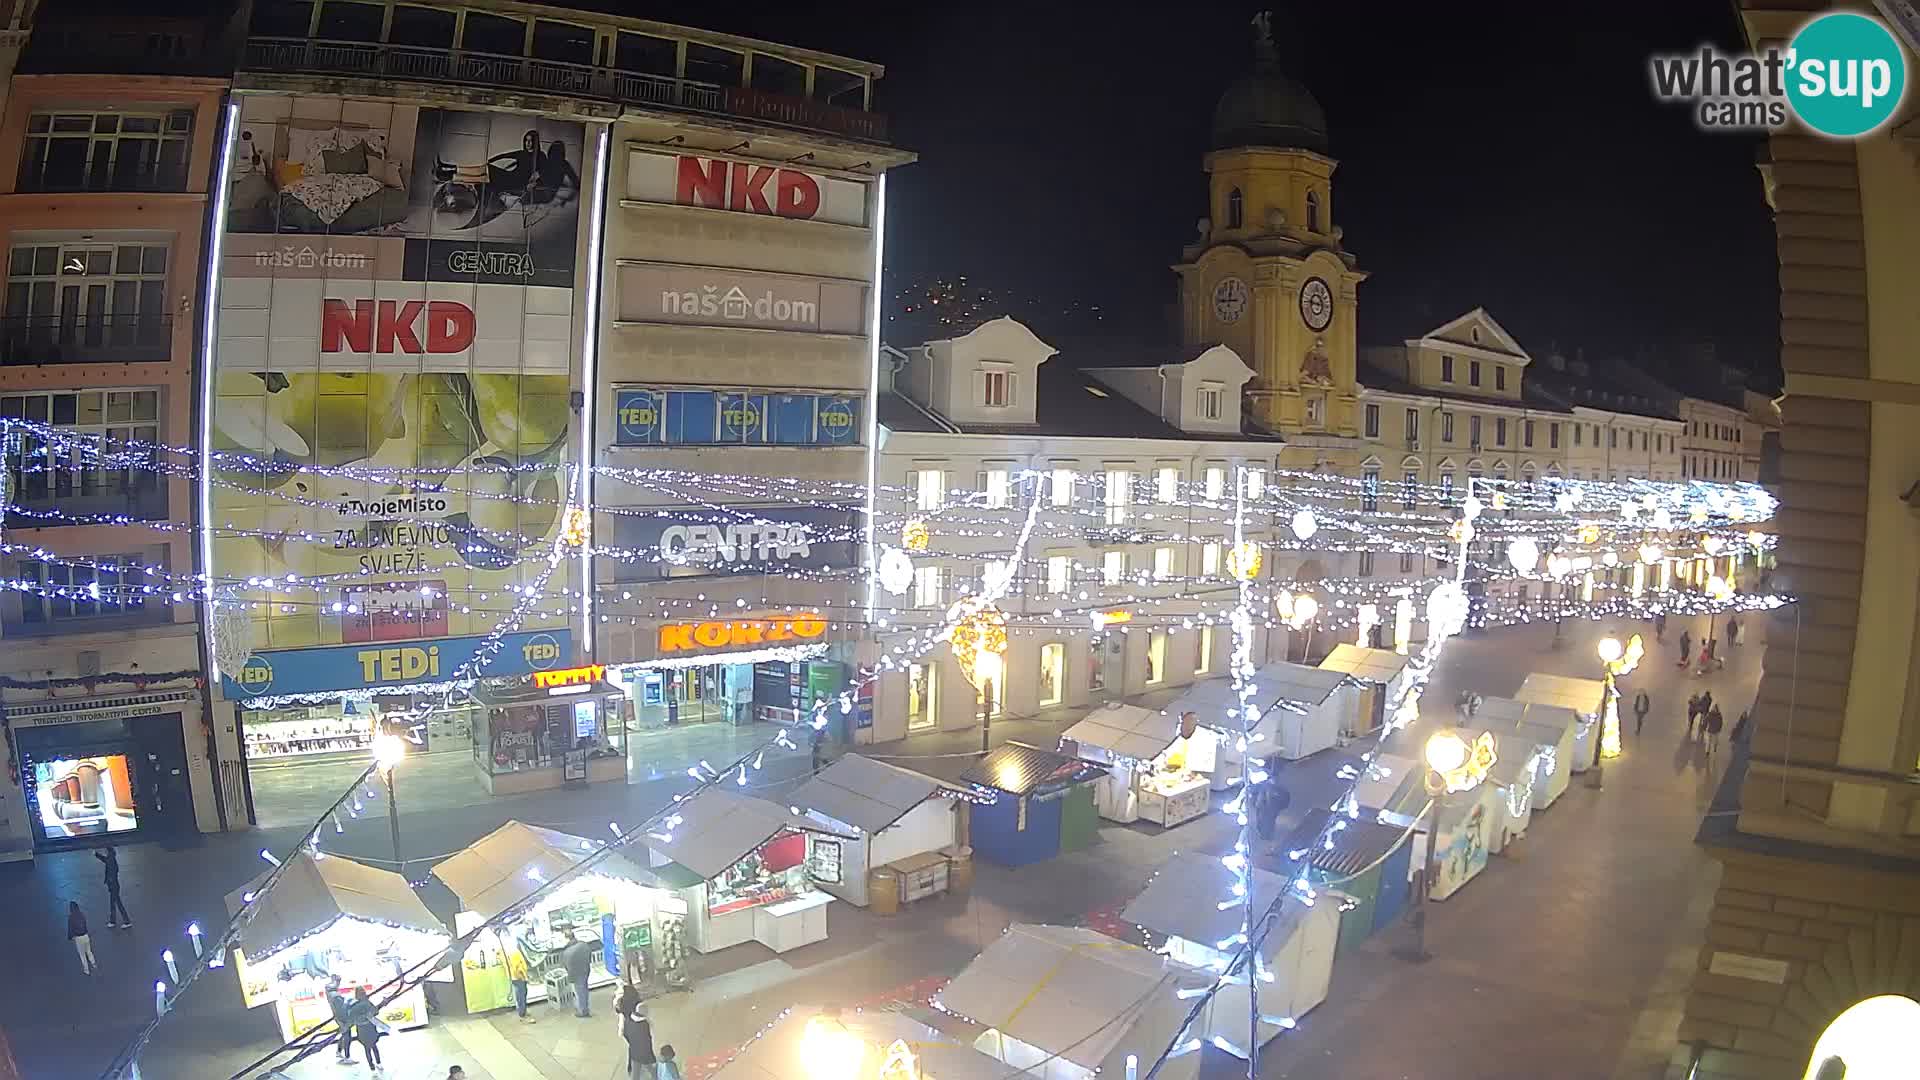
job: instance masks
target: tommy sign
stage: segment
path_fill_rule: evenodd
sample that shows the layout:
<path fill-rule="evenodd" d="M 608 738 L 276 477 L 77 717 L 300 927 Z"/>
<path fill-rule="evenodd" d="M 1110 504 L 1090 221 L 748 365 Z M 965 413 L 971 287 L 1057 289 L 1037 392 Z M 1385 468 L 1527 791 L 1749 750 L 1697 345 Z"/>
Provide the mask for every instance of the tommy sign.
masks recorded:
<path fill-rule="evenodd" d="M 669 155 L 634 149 L 629 156 L 626 198 L 634 201 L 714 209 L 765 216 L 857 226 L 866 225 L 867 183 L 815 174 L 788 167 L 690 155 Z"/>
<path fill-rule="evenodd" d="M 868 287 L 865 282 L 654 263 L 622 263 L 619 268 L 619 320 L 629 322 L 722 327 L 731 326 L 852 335 L 864 334 Z"/>

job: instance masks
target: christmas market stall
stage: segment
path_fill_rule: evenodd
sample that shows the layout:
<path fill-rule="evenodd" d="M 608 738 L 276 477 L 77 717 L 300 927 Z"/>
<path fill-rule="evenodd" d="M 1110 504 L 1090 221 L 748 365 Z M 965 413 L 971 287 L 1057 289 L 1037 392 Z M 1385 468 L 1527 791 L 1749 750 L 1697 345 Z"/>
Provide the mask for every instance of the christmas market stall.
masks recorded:
<path fill-rule="evenodd" d="M 1413 759 L 1378 751 L 1356 766 L 1360 771 L 1353 788 L 1352 797 L 1364 820 L 1374 820 L 1403 828 L 1412 825 L 1422 815 L 1429 797 L 1425 792 L 1423 767 Z"/>
<path fill-rule="evenodd" d="M 1349 740 L 1376 732 L 1385 723 L 1387 707 L 1401 699 L 1410 676 L 1408 657 L 1392 650 L 1366 647 L 1352 644 L 1340 644 L 1318 665 L 1321 669 L 1342 672 L 1361 684 L 1358 705 L 1346 719 L 1341 734 Z"/>
<path fill-rule="evenodd" d="M 1535 745 L 1531 761 L 1534 769 L 1533 805 L 1543 808 L 1549 806 L 1566 790 L 1575 753 L 1576 735 L 1580 722 L 1579 716 L 1571 709 L 1555 705 L 1519 701 L 1505 698 L 1481 697 L 1473 721 L 1494 731 L 1504 745 L 1512 736 Z"/>
<path fill-rule="evenodd" d="M 1576 773 L 1585 772 L 1595 760 L 1596 741 L 1601 737 L 1601 723 L 1605 710 L 1607 689 L 1604 681 L 1536 673 L 1529 674 L 1513 699 L 1522 703 L 1556 706 L 1570 710 L 1578 717 L 1570 771 Z"/>
<path fill-rule="evenodd" d="M 1144 1068 L 1177 1041 L 1192 1004 L 1180 994 L 1208 987 L 1216 977 L 1151 951 L 1084 928 L 1016 923 L 958 974 L 935 1000 L 936 1006 L 987 1029 L 974 1041 L 975 1048 L 1014 1069 L 1010 1076 L 1040 1077 L 1046 1080 L 1091 1080 L 1093 1076 L 1125 1077 L 1130 1056 Z M 1158 1080 L 1191 1080 L 1199 1074 L 1200 1054 L 1188 1053 L 1170 1059 L 1157 1073 Z M 1203 1013 L 1192 1031 L 1205 1031 L 1211 1016 Z"/>
<path fill-rule="evenodd" d="M 1110 703 L 1093 710 L 1063 733 L 1061 750 L 1108 765 L 1111 772 L 1094 783 L 1095 806 L 1101 817 L 1124 823 L 1145 819 L 1165 828 L 1205 815 L 1208 809 L 1210 778 L 1217 761 L 1219 734 L 1198 722 L 1194 712 L 1179 714 L 1120 703 Z"/>
<path fill-rule="evenodd" d="M 1260 685 L 1278 700 L 1264 712 L 1256 729 L 1265 735 L 1264 750 L 1255 749 L 1259 756 L 1298 760 L 1338 745 L 1342 731 L 1359 711 L 1360 684 L 1343 672 L 1278 661 L 1264 667 L 1256 674 Z"/>
<path fill-rule="evenodd" d="M 1412 830 L 1362 818 L 1347 819 L 1330 835 L 1325 835 L 1333 812 L 1320 807 L 1304 814 L 1286 849 L 1304 851 L 1309 884 L 1323 893 L 1336 892 L 1347 898 L 1341 905 L 1338 952 L 1349 952 L 1374 933 L 1393 922 L 1405 908 L 1410 893 Z"/>
<path fill-rule="evenodd" d="M 763 799 L 741 795 L 721 787 L 710 787 L 674 805 L 665 832 L 649 833 L 643 841 L 651 853 L 651 871 L 676 888 L 688 904 L 687 945 L 706 954 L 754 940 L 779 953 L 827 939 L 827 906 L 835 898 L 817 887 L 820 882 L 839 884 L 845 862 L 844 846 L 857 838 Z"/>
<path fill-rule="evenodd" d="M 1008 1080 L 1005 1066 L 963 1041 L 892 1010 L 847 1012 L 807 1006 L 789 1009 L 708 1076 L 712 1080 L 918 1080 Z"/>
<path fill-rule="evenodd" d="M 1090 845 L 1099 831 L 1092 783 L 1108 773 L 1105 765 L 1016 742 L 1007 742 L 968 766 L 959 779 L 994 799 L 970 806 L 969 842 L 980 857 L 1004 866 L 1023 866 Z"/>
<path fill-rule="evenodd" d="M 820 889 L 856 905 L 888 913 L 900 903 L 947 890 L 953 883 L 952 862 L 960 857 L 960 802 L 977 797 L 916 772 L 852 753 L 843 755 L 789 795 L 793 808 L 833 829 L 858 838 L 838 843 L 818 837 L 812 843 L 815 881 Z M 894 896 L 877 895 L 883 889 L 894 889 Z M 838 857 L 837 869 L 823 865 Z"/>
<path fill-rule="evenodd" d="M 1256 998 L 1260 1017 L 1259 1040 L 1261 1046 L 1285 1029 L 1278 1021 L 1303 1015 L 1326 999 L 1340 929 L 1339 905 L 1331 901 L 1310 905 L 1288 893 L 1287 879 L 1257 867 L 1251 871 L 1255 917 L 1277 909 L 1276 919 L 1261 943 Z M 1167 939 L 1159 951 L 1184 965 L 1226 975 L 1233 956 L 1218 943 L 1233 940 L 1245 926 L 1245 909 L 1231 893 L 1237 877 L 1218 857 L 1184 851 L 1163 864 L 1144 890 L 1123 911 L 1122 918 Z M 1213 1000 L 1212 1025 L 1195 1033 L 1224 1041 L 1231 1052 L 1243 1057 L 1250 1015 L 1246 972 L 1233 972 Z"/>
<path fill-rule="evenodd" d="M 593 666 L 534 672 L 526 676 L 480 680 L 472 693 L 480 712 L 472 735 L 476 762 L 490 794 L 514 794 L 584 782 L 622 781 L 626 779 L 626 733 L 633 718 L 633 703 L 620 688 L 605 681 L 605 667 Z"/>
<path fill-rule="evenodd" d="M 1431 899 L 1445 899 L 1486 867 L 1493 830 L 1504 809 L 1497 804 L 1502 797 L 1494 784 L 1482 782 L 1469 790 L 1453 792 L 1436 797 L 1427 786 L 1429 773 L 1424 764 L 1389 754 L 1378 754 L 1360 767 L 1365 770 L 1356 782 L 1354 796 L 1363 820 L 1370 817 L 1383 824 L 1413 829 L 1411 860 L 1416 871 L 1427 866 L 1427 846 L 1437 828 L 1439 856 Z M 1419 726 L 1409 730 L 1425 735 Z"/>
<path fill-rule="evenodd" d="M 606 985 L 628 976 L 635 984 L 656 981 L 672 986 L 684 982 L 686 900 L 663 883 L 660 877 L 621 853 L 609 853 L 537 900 L 506 923 L 481 931 L 467 947 L 461 962 L 461 980 L 469 1012 L 477 1012 L 512 1005 L 507 958 L 517 955 L 529 972 L 529 1001 L 569 999 L 572 991 L 565 974 L 564 951 L 579 942 L 591 949 L 589 987 Z M 432 872 L 461 902 L 454 928 L 463 936 L 525 900 L 604 845 L 588 839 L 511 820 L 488 835 L 438 864 Z"/>
<path fill-rule="evenodd" d="M 246 1008 L 272 1003 L 282 1038 L 289 1041 L 333 1018 L 325 996 L 330 979 L 337 975 L 346 994 L 363 987 L 371 992 L 439 954 L 451 940 L 443 925 L 421 902 L 402 875 L 337 856 L 318 856 L 303 850 L 288 859 L 273 887 L 259 894 L 272 870 L 225 897 L 229 910 L 237 914 L 250 903 L 255 906 L 234 944 L 234 967 Z M 424 987 L 418 983 L 381 1006 L 381 1020 L 398 1029 L 418 1028 L 429 1023 Z M 452 981 L 451 970 L 443 965 L 427 977 L 434 981 Z"/>

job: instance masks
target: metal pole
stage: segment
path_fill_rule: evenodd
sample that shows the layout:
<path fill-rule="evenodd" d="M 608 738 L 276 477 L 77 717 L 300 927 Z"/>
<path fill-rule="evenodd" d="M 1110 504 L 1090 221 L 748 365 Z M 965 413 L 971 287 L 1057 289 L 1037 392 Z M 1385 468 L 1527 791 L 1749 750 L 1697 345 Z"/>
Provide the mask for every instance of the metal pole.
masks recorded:
<path fill-rule="evenodd" d="M 387 790 L 390 831 L 393 853 L 393 859 L 397 872 L 406 877 L 406 867 L 401 855 L 400 829 L 398 819 L 395 768 L 387 768 L 385 777 Z"/>

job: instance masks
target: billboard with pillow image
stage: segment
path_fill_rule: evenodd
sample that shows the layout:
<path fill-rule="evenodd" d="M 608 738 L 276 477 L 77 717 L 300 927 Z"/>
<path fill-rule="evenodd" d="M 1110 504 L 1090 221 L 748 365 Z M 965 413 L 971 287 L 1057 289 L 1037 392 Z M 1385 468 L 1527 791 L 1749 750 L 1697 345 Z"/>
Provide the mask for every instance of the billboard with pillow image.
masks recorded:
<path fill-rule="evenodd" d="M 583 126 L 534 117 L 316 97 L 243 94 L 221 279 L 211 422 L 215 449 L 245 454 L 254 463 L 216 471 L 214 571 L 222 579 L 295 576 L 297 587 L 256 591 L 254 649 L 298 648 L 364 640 L 370 617 L 381 623 L 380 640 L 487 634 L 512 606 L 511 588 L 540 576 L 571 484 L 571 392 L 574 388 Z M 528 630 L 566 624 L 558 615 L 522 624 Z M 564 590 L 570 566 L 550 586 Z"/>

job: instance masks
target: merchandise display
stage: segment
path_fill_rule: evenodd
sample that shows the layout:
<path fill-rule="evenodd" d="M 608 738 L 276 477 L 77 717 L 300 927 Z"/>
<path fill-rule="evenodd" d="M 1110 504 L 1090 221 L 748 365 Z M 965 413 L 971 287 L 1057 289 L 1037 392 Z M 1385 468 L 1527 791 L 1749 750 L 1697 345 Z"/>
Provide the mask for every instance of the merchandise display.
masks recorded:
<path fill-rule="evenodd" d="M 565 782 L 623 780 L 626 774 L 626 734 L 632 723 L 633 703 L 620 689 L 598 682 L 556 687 L 539 685 L 526 677 L 482 681 L 475 693 L 482 716 L 472 727 L 471 744 L 477 767 L 492 794 L 507 794 L 560 786 Z"/>
<path fill-rule="evenodd" d="M 1196 711 L 1173 712 L 1112 703 L 1094 710 L 1064 733 L 1061 743 L 1076 746 L 1082 757 L 1111 765 L 1111 773 L 1096 782 L 1096 805 L 1101 816 L 1119 822 L 1146 820 L 1167 828 L 1205 815 L 1219 757 L 1219 735 L 1214 729 L 1200 725 Z"/>
<path fill-rule="evenodd" d="M 32 761 L 29 782 L 41 831 L 50 839 L 125 832 L 137 830 L 139 823 L 127 755 L 121 754 Z"/>

